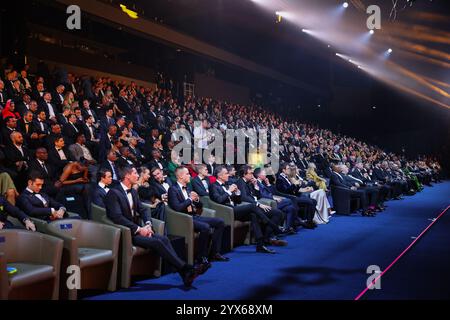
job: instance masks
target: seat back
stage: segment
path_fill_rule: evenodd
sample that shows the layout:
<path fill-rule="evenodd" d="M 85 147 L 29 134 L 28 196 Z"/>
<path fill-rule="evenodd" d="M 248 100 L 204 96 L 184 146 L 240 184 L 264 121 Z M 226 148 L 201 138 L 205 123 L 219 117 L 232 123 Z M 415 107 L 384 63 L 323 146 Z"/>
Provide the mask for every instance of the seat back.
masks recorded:
<path fill-rule="evenodd" d="M 56 229 L 57 231 L 61 231 L 68 236 L 80 239 L 80 233 L 82 229 L 82 225 L 84 224 L 82 220 L 74 219 L 63 219 L 61 220 L 57 220 L 50 223 L 49 222 L 48 228 L 53 230 Z"/>

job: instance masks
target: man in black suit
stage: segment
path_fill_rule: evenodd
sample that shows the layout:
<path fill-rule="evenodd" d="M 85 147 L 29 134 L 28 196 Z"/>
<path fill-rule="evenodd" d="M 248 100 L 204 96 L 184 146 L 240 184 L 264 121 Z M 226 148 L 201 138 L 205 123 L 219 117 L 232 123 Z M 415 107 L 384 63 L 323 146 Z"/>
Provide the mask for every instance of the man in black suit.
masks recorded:
<path fill-rule="evenodd" d="M 65 166 L 72 160 L 70 151 L 65 147 L 65 141 L 63 136 L 59 135 L 60 136 L 56 136 L 52 147 L 48 151 L 48 157 L 49 161 L 48 161 L 50 165 L 54 166 L 56 174 L 59 178 Z"/>
<path fill-rule="evenodd" d="M 114 117 L 114 112 L 113 108 L 108 108 L 106 111 L 105 116 L 104 118 L 100 120 L 100 127 L 103 132 L 107 132 L 110 126 L 112 126 L 116 124 Z"/>
<path fill-rule="evenodd" d="M 117 160 L 117 162 L 116 162 L 119 167 L 132 166 L 137 166 L 137 163 L 134 161 L 133 156 L 130 151 L 128 147 L 124 147 L 124 146 L 119 149 L 119 151 L 120 155 Z"/>
<path fill-rule="evenodd" d="M 241 193 L 236 184 L 228 185 L 228 180 L 229 176 L 228 171 L 225 166 L 219 165 L 216 169 L 216 173 L 217 181 L 210 186 L 210 199 L 215 202 L 233 208 L 235 219 L 241 221 L 251 221 L 251 228 L 253 229 L 253 233 L 257 243 L 256 250 L 257 252 L 274 254 L 275 252 L 265 246 L 263 233 L 261 228 L 263 224 L 258 220 L 254 205 L 249 203 L 245 204 L 241 204 Z"/>
<path fill-rule="evenodd" d="M 35 225 L 34 224 L 25 213 L 15 206 L 12 205 L 4 196 L 0 195 L 0 206 L 2 209 L 0 215 L 0 230 L 5 229 L 16 229 L 17 227 L 12 224 L 8 219 L 8 215 L 15 218 L 23 224 L 27 230 L 36 231 Z"/>
<path fill-rule="evenodd" d="M 58 113 L 56 116 L 57 118 L 57 122 L 62 126 L 69 122 L 68 118 L 69 116 L 72 112 L 70 107 L 68 106 L 64 106 L 63 109 L 62 113 Z"/>
<path fill-rule="evenodd" d="M 364 167 L 362 162 L 357 162 L 352 170 L 350 171 L 349 176 L 355 179 L 360 184 L 366 188 L 372 188 L 378 191 L 378 196 L 376 200 L 376 205 L 378 210 L 384 210 L 383 203 L 386 200 L 389 193 L 389 187 L 381 185 L 377 182 L 372 180 L 370 176 L 364 172 Z"/>
<path fill-rule="evenodd" d="M 45 111 L 46 114 L 48 119 L 53 122 L 56 122 L 57 120 L 56 116 L 58 112 L 58 110 L 55 105 L 51 103 L 51 101 L 52 97 L 50 93 L 46 92 L 43 97 L 43 99 L 39 105 L 40 109 Z"/>
<path fill-rule="evenodd" d="M 95 111 L 91 109 L 90 105 L 90 101 L 87 99 L 83 99 L 83 103 L 82 114 L 83 118 L 86 119 L 90 116 L 92 116 L 93 120 L 93 123 L 97 123 L 99 120 Z"/>
<path fill-rule="evenodd" d="M 136 160 L 139 165 L 145 164 L 147 161 L 145 157 L 142 153 L 138 145 L 138 140 L 137 138 L 132 136 L 128 140 L 129 145 L 129 149 L 132 154 Z"/>
<path fill-rule="evenodd" d="M 69 217 L 65 207 L 46 194 L 41 192 L 44 182 L 44 178 L 38 173 L 32 172 L 28 180 L 28 185 L 18 198 L 18 207 L 22 209 L 29 216 L 48 221 L 48 222 Z M 80 217 L 71 217 L 75 219 Z"/>
<path fill-rule="evenodd" d="M 33 122 L 33 131 L 37 134 L 38 138 L 33 140 L 34 141 L 33 146 L 36 148 L 45 146 L 45 139 L 50 133 L 49 126 L 46 120 L 46 113 L 42 110 L 38 112 L 37 118 Z"/>
<path fill-rule="evenodd" d="M 18 121 L 17 126 L 17 130 L 21 132 L 23 134 L 25 141 L 26 145 L 32 149 L 35 149 L 37 146 L 37 142 L 39 138 L 38 134 L 35 132 L 35 128 L 33 124 L 33 113 L 29 110 L 24 113 L 23 118 Z"/>
<path fill-rule="evenodd" d="M 163 201 L 167 202 L 168 191 L 170 187 L 171 187 L 173 183 L 172 182 L 169 178 L 165 177 L 162 170 L 157 167 L 154 167 L 150 170 L 152 178 L 150 182 L 150 184 L 154 189 L 158 198 Z"/>
<path fill-rule="evenodd" d="M 5 146 L 9 146 L 12 144 L 11 137 L 11 133 L 15 132 L 17 129 L 17 119 L 13 117 L 6 117 L 4 120 L 5 125 L 1 130 L 1 144 Z"/>
<path fill-rule="evenodd" d="M 76 137 L 80 131 L 76 124 L 77 124 L 77 119 L 75 114 L 71 114 L 69 117 L 69 122 L 63 125 L 62 133 L 65 138 L 66 142 L 70 145 L 76 142 Z"/>
<path fill-rule="evenodd" d="M 194 190 L 198 195 L 202 197 L 205 196 L 209 196 L 209 190 L 210 186 L 209 173 L 205 164 L 200 164 L 196 166 L 196 169 L 198 174 L 193 180 L 192 178 L 191 184 Z"/>
<path fill-rule="evenodd" d="M 371 217 L 375 215 L 368 209 L 368 204 L 366 192 L 363 190 L 359 189 L 350 182 L 344 178 L 344 167 L 341 165 L 333 165 L 333 171 L 331 177 L 330 183 L 335 186 L 343 188 L 349 190 L 351 197 L 358 198 L 360 199 L 360 203 L 362 208 L 362 215 Z"/>
<path fill-rule="evenodd" d="M 28 162 L 30 159 L 30 155 L 28 149 L 23 144 L 24 141 L 23 136 L 20 132 L 14 130 L 10 137 L 12 144 L 5 148 L 5 154 L 7 155 L 6 162 L 7 166 L 16 174 L 15 181 L 14 181 L 18 190 L 21 191 L 25 187 L 28 167 Z"/>
<path fill-rule="evenodd" d="M 5 106 L 6 102 L 8 99 L 6 91 L 4 87 L 5 86 L 3 81 L 0 78 L 0 107 L 4 108 L 3 107 Z"/>
<path fill-rule="evenodd" d="M 62 110 L 62 107 L 64 102 L 64 98 L 63 94 L 65 90 L 65 89 L 64 85 L 61 84 L 57 86 L 55 90 L 52 94 L 52 102 L 56 107 L 58 110 Z"/>
<path fill-rule="evenodd" d="M 128 227 L 131 232 L 133 245 L 153 250 L 160 255 L 177 270 L 182 278 L 185 285 L 190 286 L 195 278 L 204 271 L 202 266 L 195 268 L 187 264 L 178 257 L 168 238 L 154 233 L 149 216 L 148 209 L 143 206 L 138 196 L 137 191 L 132 188 L 133 184 L 137 183 L 139 176 L 136 169 L 132 167 L 126 167 L 121 169 L 120 173 L 121 181 L 117 188 L 112 188 L 107 194 L 105 201 L 107 215 L 114 223 Z"/>
<path fill-rule="evenodd" d="M 116 155 L 115 151 L 110 150 L 107 155 L 107 159 L 101 164 L 100 169 L 105 169 L 111 172 L 113 181 L 112 184 L 118 184 L 119 182 L 119 168 L 116 163 L 117 159 L 117 155 Z"/>
<path fill-rule="evenodd" d="M 175 171 L 177 182 L 169 188 L 168 197 L 169 206 L 176 211 L 192 215 L 195 232 L 199 232 L 199 247 L 198 249 L 197 262 L 205 264 L 209 269 L 210 265 L 207 258 L 209 257 L 214 261 L 228 261 L 230 258 L 223 257 L 220 253 L 222 242 L 222 238 L 225 225 L 222 219 L 206 217 L 201 216 L 203 205 L 200 200 L 199 195 L 186 185 L 190 182 L 190 176 L 189 171 L 186 167 L 180 166 Z M 210 255 L 208 255 L 209 239 L 211 229 L 213 229 Z"/>
<path fill-rule="evenodd" d="M 105 168 L 103 168 L 99 170 L 97 174 L 97 178 L 98 182 L 93 191 L 92 202 L 98 206 L 104 208 L 105 208 L 105 202 L 104 202 L 107 194 L 110 189 L 110 185 L 112 184 L 112 175 L 111 171 Z"/>
<path fill-rule="evenodd" d="M 94 125 L 93 123 L 94 119 L 93 117 L 88 115 L 85 119 L 85 121 L 81 126 L 82 131 L 84 134 L 86 138 L 86 145 L 94 156 L 97 157 L 98 153 L 99 141 L 99 133 L 97 129 Z"/>
<path fill-rule="evenodd" d="M 160 150 L 155 148 L 153 150 L 152 148 L 151 154 L 153 159 L 147 164 L 148 168 L 158 167 L 159 169 L 163 170 L 164 173 L 167 174 L 167 162 L 162 159 L 162 155 Z"/>
<path fill-rule="evenodd" d="M 99 148 L 99 159 L 100 161 L 104 161 L 109 151 L 112 148 L 113 142 L 116 138 L 117 132 L 117 127 L 114 125 L 110 125 L 108 128 L 107 132 L 102 132 L 100 137 Z"/>
<path fill-rule="evenodd" d="M 287 245 L 286 241 L 278 239 L 275 236 L 286 231 L 281 226 L 283 219 L 283 212 L 277 208 L 273 208 L 258 201 L 261 197 L 253 169 L 248 165 L 243 165 L 240 170 L 240 178 L 238 179 L 237 186 L 241 192 L 241 197 L 242 201 L 250 203 L 254 205 L 254 210 L 257 214 L 258 218 L 267 225 L 265 229 L 264 238 L 267 244 L 282 246 Z"/>
<path fill-rule="evenodd" d="M 344 179 L 348 186 L 352 187 L 356 187 L 357 189 L 365 192 L 368 205 L 368 211 L 369 209 L 374 216 L 376 211 L 381 211 L 381 208 L 376 208 L 379 193 L 376 188 L 366 186 L 362 181 L 350 175 L 349 174 L 349 168 L 345 165 L 341 165 L 341 175 Z"/>
<path fill-rule="evenodd" d="M 132 109 L 129 103 L 128 102 L 128 98 L 127 93 L 124 89 L 120 91 L 118 100 L 117 105 L 118 108 L 122 114 L 127 116 L 128 117 L 133 113 Z"/>
<path fill-rule="evenodd" d="M 315 228 L 317 226 L 313 221 L 315 214 L 316 209 L 317 201 L 311 198 L 308 193 L 314 190 L 312 188 L 305 185 L 296 185 L 290 182 L 288 177 L 289 163 L 284 162 L 280 166 L 280 172 L 277 177 L 276 182 L 276 190 L 284 195 L 284 194 L 292 200 L 294 201 L 294 205 L 299 208 L 304 205 L 305 209 L 305 212 L 299 212 L 299 214 L 306 222 L 299 223 L 306 228 L 311 229 Z"/>
<path fill-rule="evenodd" d="M 58 176 L 56 175 L 54 167 L 47 163 L 48 158 L 48 154 L 46 149 L 41 147 L 36 150 L 35 154 L 36 158 L 29 161 L 29 172 L 37 172 L 41 175 L 44 180 L 44 184 L 42 190 L 45 193 L 52 197 L 56 197 L 58 192 L 62 185 L 61 182 L 57 182 Z"/>

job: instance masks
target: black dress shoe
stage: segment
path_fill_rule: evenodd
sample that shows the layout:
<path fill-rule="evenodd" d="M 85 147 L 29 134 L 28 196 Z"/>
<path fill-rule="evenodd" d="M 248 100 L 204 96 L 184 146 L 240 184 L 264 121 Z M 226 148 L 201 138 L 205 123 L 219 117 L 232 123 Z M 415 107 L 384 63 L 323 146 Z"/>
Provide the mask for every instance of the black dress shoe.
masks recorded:
<path fill-rule="evenodd" d="M 223 256 L 220 254 L 219 253 L 215 254 L 215 255 L 211 257 L 210 261 L 214 261 L 225 262 L 230 260 L 230 258 Z"/>
<path fill-rule="evenodd" d="M 186 266 L 179 272 L 181 277 L 182 277 L 183 282 L 186 287 L 190 287 L 197 276 L 198 277 L 200 274 L 200 270 L 197 268 L 199 267 Z"/>
<path fill-rule="evenodd" d="M 201 259 L 201 263 L 198 264 L 200 275 L 204 274 L 208 269 L 212 267 L 212 265 L 205 256 Z"/>
<path fill-rule="evenodd" d="M 266 248 L 268 247 L 262 246 L 257 246 L 256 248 L 256 252 L 263 253 L 274 254 L 277 253 L 273 250 Z"/>
<path fill-rule="evenodd" d="M 269 241 L 270 245 L 277 246 L 287 246 L 288 244 L 288 242 L 287 241 L 276 238 L 271 238 Z"/>

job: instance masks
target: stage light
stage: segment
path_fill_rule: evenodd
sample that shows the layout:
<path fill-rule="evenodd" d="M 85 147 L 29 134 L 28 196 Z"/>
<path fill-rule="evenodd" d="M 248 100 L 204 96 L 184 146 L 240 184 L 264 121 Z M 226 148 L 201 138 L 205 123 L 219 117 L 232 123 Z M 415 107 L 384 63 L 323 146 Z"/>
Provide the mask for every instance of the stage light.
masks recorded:
<path fill-rule="evenodd" d="M 392 53 L 393 51 L 390 47 L 388 50 L 388 53 Z"/>
<path fill-rule="evenodd" d="M 374 34 L 374 30 L 373 29 L 369 31 L 370 34 Z"/>
<path fill-rule="evenodd" d="M 306 33 L 308 31 L 305 29 L 301 29 L 303 30 L 301 31 Z"/>
<path fill-rule="evenodd" d="M 360 65 L 358 65 L 358 68 L 361 69 L 363 67 Z"/>
<path fill-rule="evenodd" d="M 130 18 L 135 19 L 139 18 L 138 17 L 138 13 L 127 8 L 125 5 L 121 4 L 120 5 L 120 6 L 123 12 L 127 14 Z"/>
<path fill-rule="evenodd" d="M 346 8 L 350 5 L 346 2 L 344 2 L 343 5 L 344 8 Z"/>

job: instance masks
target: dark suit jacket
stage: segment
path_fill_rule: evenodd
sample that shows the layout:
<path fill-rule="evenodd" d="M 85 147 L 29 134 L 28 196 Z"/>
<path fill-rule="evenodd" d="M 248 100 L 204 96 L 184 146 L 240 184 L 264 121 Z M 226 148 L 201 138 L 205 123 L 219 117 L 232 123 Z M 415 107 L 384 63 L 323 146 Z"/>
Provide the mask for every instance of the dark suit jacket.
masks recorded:
<path fill-rule="evenodd" d="M 243 178 L 239 178 L 237 184 L 238 187 L 241 192 L 241 197 L 242 201 L 248 202 L 256 205 L 256 201 L 254 197 L 255 195 L 259 200 L 260 196 L 260 195 L 259 191 L 255 189 L 253 185 L 244 181 Z"/>
<path fill-rule="evenodd" d="M 94 117 L 95 122 L 99 121 L 99 119 L 97 115 L 93 109 L 91 107 L 90 110 L 92 113 L 93 119 Z M 90 116 L 86 109 L 84 108 L 82 108 L 82 115 L 85 120 L 88 116 Z"/>
<path fill-rule="evenodd" d="M 241 200 L 240 196 L 234 194 L 230 196 L 217 181 L 216 182 L 210 185 L 210 195 L 209 195 L 211 200 L 220 204 L 231 206 L 231 204 L 230 200 L 231 200 L 236 204 L 240 203 L 242 201 Z"/>
<path fill-rule="evenodd" d="M 210 184 L 209 178 L 207 177 L 204 179 L 206 182 L 208 186 L 208 190 L 207 188 L 206 190 L 199 176 L 196 176 L 195 178 L 191 180 L 191 184 L 194 191 L 201 196 L 209 196 L 209 192 Z"/>
<path fill-rule="evenodd" d="M 106 211 L 108 218 L 112 220 L 116 224 L 122 225 L 127 227 L 131 229 L 132 236 L 134 236 L 139 226 L 141 225 L 136 218 L 133 218 L 132 212 L 132 208 L 130 208 L 126 192 L 123 190 L 120 184 L 116 188 L 112 188 L 107 194 L 105 200 L 105 205 Z M 144 222 L 150 221 L 148 217 L 150 216 L 147 208 L 143 206 L 139 198 L 136 190 L 132 189 L 131 192 L 133 199 L 134 207 L 134 212 L 136 213 L 136 217 L 140 217 Z"/>
<path fill-rule="evenodd" d="M 105 161 L 101 164 L 99 169 L 101 169 L 103 168 L 108 170 L 112 172 L 110 173 L 113 173 L 113 169 L 108 161 Z M 119 169 L 116 163 L 114 163 L 114 171 L 116 174 L 117 175 L 119 174 L 118 169 Z M 114 178 L 114 175 L 113 176 Z M 117 178 L 118 180 L 118 177 Z"/>
<path fill-rule="evenodd" d="M 163 194 L 167 193 L 167 192 L 164 187 L 153 179 L 151 179 L 150 184 L 154 189 L 156 192 L 156 194 L 160 199 Z M 168 178 L 166 178 L 164 182 L 168 183 L 170 187 L 173 185 L 172 181 Z"/>
<path fill-rule="evenodd" d="M 47 202 L 47 207 L 45 207 L 42 201 L 33 194 L 29 192 L 26 188 L 18 198 L 18 202 L 17 204 L 28 216 L 35 217 L 40 219 L 49 220 L 52 213 L 52 208 L 57 210 L 64 206 L 62 205 L 44 193 L 39 193 Z"/>
<path fill-rule="evenodd" d="M 54 183 L 58 177 L 53 166 L 48 163 L 45 164 L 47 171 L 41 166 L 37 159 L 33 159 L 28 162 L 30 172 L 35 171 L 39 172 L 43 177 L 44 179 L 44 184 L 53 185 Z"/>
<path fill-rule="evenodd" d="M 10 167 L 12 170 L 17 171 L 16 162 L 21 161 L 25 161 L 27 162 L 27 164 L 30 159 L 30 154 L 27 148 L 28 147 L 22 146 L 23 153 L 24 151 L 24 155 L 22 155 L 18 149 L 13 145 L 10 145 L 5 148 L 5 154 L 7 155 L 6 159 L 6 163 L 8 167 Z"/>
<path fill-rule="evenodd" d="M 28 216 L 18 208 L 14 206 L 2 196 L 0 196 L 0 205 L 3 209 L 0 212 L 0 222 L 6 223 L 7 219 L 8 215 L 9 215 L 17 219 L 21 222 L 23 222 L 23 220 L 28 219 Z"/>
<path fill-rule="evenodd" d="M 73 124 L 67 123 L 63 126 L 62 131 L 62 133 L 65 138 L 65 142 L 68 144 L 72 144 L 75 143 L 76 137 L 76 136 L 80 131 L 79 127 L 75 129 Z"/>
<path fill-rule="evenodd" d="M 259 191 L 261 198 L 274 199 L 273 196 L 274 194 L 272 188 L 273 188 L 272 184 L 271 186 L 267 186 L 266 184 L 259 181 L 258 180 Z"/>
<path fill-rule="evenodd" d="M 57 122 L 62 126 L 67 123 L 69 122 L 66 116 L 65 117 L 62 113 L 58 113 L 56 114 Z"/>
<path fill-rule="evenodd" d="M 14 130 L 12 131 L 5 126 L 1 130 L 1 143 L 6 146 L 11 145 L 12 145 L 12 141 L 10 136 L 13 131 L 16 131 Z"/>
<path fill-rule="evenodd" d="M 352 185 L 348 183 L 348 182 L 343 174 L 340 174 L 340 176 L 335 172 L 333 172 L 331 176 L 331 178 L 330 183 L 335 186 L 346 188 L 350 188 Z"/>
<path fill-rule="evenodd" d="M 97 205 L 103 208 L 105 208 L 105 198 L 107 194 L 105 190 L 97 184 L 96 184 L 95 188 L 93 188 L 92 198 L 92 202 Z"/>
<path fill-rule="evenodd" d="M 276 189 L 280 192 L 286 194 L 293 195 L 297 195 L 299 190 L 298 186 L 295 185 L 291 183 L 291 185 L 280 173 L 277 177 L 276 182 Z"/>
<path fill-rule="evenodd" d="M 86 141 L 91 141 L 91 134 L 89 129 L 86 123 L 83 123 L 80 127 L 86 138 Z M 99 134 L 98 129 L 97 129 L 93 126 L 92 126 L 94 137 L 94 139 L 98 139 L 99 138 Z"/>
<path fill-rule="evenodd" d="M 54 146 L 52 146 L 48 151 L 48 162 L 55 167 L 57 173 L 60 174 L 65 166 L 65 165 L 69 163 L 69 161 L 73 160 L 70 151 L 65 146 L 62 150 L 66 156 L 67 160 L 61 160 L 59 154 Z"/>
<path fill-rule="evenodd" d="M 195 214 L 194 207 L 199 208 L 203 207 L 201 201 L 194 202 L 189 199 L 185 200 L 180 187 L 177 182 L 169 188 L 168 195 L 168 202 L 170 207 L 176 211 L 192 215 Z M 188 196 L 192 190 L 191 186 L 187 186 L 186 189 Z M 190 206 L 191 208 L 191 212 L 187 211 Z"/>
<path fill-rule="evenodd" d="M 41 100 L 41 102 L 38 109 L 40 110 L 44 110 L 47 116 L 47 119 L 50 119 L 50 115 L 48 105 L 44 102 L 46 101 Z M 50 104 L 52 105 L 55 116 L 59 113 L 57 112 L 61 112 L 56 105 L 52 102 Z"/>

